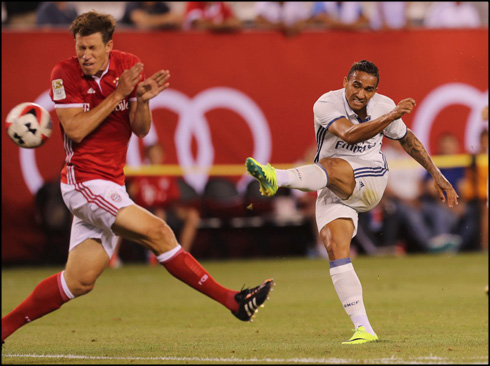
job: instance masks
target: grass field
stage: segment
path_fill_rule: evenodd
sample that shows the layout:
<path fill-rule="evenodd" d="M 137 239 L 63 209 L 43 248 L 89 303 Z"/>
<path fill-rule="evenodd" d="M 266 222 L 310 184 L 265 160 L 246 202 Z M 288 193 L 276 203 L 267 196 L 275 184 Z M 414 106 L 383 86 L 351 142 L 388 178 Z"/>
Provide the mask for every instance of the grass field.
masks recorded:
<path fill-rule="evenodd" d="M 338 364 L 342 363 L 389 364 L 426 364 L 431 363 L 488 364 L 488 297 L 483 291 L 488 282 L 488 254 L 463 254 L 455 256 L 444 255 L 393 257 L 358 257 L 352 261 L 363 286 L 365 303 L 370 320 L 381 341 L 374 344 L 347 346 L 340 343 L 351 337 L 353 325 L 341 306 L 330 279 L 328 261 L 292 258 L 240 261 L 205 261 L 201 262 L 220 283 L 231 288 L 240 289 L 242 285 L 255 286 L 268 277 L 274 278 L 277 284 L 265 308 L 261 309 L 253 323 L 240 322 L 223 307 L 176 280 L 162 268 L 142 265 L 128 265 L 116 270 L 110 269 L 103 274 L 92 293 L 67 303 L 59 310 L 25 326 L 8 338 L 2 349 L 2 364 L 248 364 L 252 363 L 291 364 Z M 10 311 L 29 294 L 37 283 L 61 268 L 21 268 L 2 270 L 2 316 Z"/>

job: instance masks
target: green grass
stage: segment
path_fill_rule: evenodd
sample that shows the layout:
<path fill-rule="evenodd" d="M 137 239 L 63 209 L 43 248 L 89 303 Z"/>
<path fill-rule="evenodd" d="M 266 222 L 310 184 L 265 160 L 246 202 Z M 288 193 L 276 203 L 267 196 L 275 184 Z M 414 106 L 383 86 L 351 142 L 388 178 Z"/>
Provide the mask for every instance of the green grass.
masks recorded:
<path fill-rule="evenodd" d="M 330 279 L 328 261 L 297 258 L 239 261 L 202 261 L 203 265 L 222 285 L 239 290 L 243 284 L 254 286 L 273 276 L 277 284 L 265 308 L 261 309 L 253 323 L 240 322 L 223 307 L 173 278 L 163 268 L 129 264 L 117 270 L 109 269 L 101 277 L 92 293 L 68 303 L 57 311 L 21 328 L 8 339 L 2 349 L 2 364 L 58 363 L 63 364 L 132 364 L 272 363 L 488 363 L 488 297 L 483 291 L 488 282 L 488 254 L 462 254 L 457 256 L 437 255 L 375 258 L 359 257 L 352 261 L 363 286 L 365 305 L 371 322 L 381 341 L 374 344 L 347 346 L 340 344 L 352 335 L 353 325 L 341 306 Z M 8 313 L 28 295 L 39 281 L 60 270 L 59 268 L 2 269 L 2 315 Z M 35 358 L 31 355 L 58 355 L 57 358 Z"/>

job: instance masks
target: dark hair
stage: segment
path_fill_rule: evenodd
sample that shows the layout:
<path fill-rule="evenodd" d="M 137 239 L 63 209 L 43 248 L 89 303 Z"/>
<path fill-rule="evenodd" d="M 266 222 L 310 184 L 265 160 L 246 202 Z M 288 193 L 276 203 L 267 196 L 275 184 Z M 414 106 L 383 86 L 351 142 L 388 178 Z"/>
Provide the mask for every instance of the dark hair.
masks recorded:
<path fill-rule="evenodd" d="M 367 60 L 360 60 L 362 61 L 355 62 L 352 66 L 348 74 L 347 79 L 349 80 L 353 73 L 357 71 L 362 71 L 372 75 L 376 76 L 378 81 L 376 85 L 380 84 L 379 83 L 379 71 L 377 66 L 373 63 Z"/>
<path fill-rule="evenodd" d="M 112 36 L 116 26 L 116 21 L 112 15 L 99 13 L 95 10 L 91 10 L 76 17 L 70 27 L 70 30 L 75 38 L 78 33 L 81 36 L 87 36 L 99 32 L 101 33 L 103 42 L 106 43 L 112 39 Z"/>

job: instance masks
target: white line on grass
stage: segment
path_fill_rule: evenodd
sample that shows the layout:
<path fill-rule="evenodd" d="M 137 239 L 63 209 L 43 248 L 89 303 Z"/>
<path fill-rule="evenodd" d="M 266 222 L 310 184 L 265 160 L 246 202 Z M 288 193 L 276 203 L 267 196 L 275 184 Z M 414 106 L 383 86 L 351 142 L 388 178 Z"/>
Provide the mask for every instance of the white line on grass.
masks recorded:
<path fill-rule="evenodd" d="M 6 354 L 1 357 L 38 358 L 42 358 L 84 360 L 108 360 L 121 361 L 125 360 L 129 361 L 133 360 L 152 361 L 176 361 L 187 362 L 191 361 L 202 362 L 222 362 L 249 363 L 253 362 L 262 363 L 296 363 L 303 364 L 307 363 L 330 364 L 352 364 L 358 362 L 358 359 L 328 358 L 292 358 L 288 359 L 268 358 L 259 359 L 257 358 L 250 358 L 246 359 L 236 358 L 178 357 L 117 357 L 101 356 L 67 355 L 23 354 Z M 391 358 L 372 359 L 362 360 L 374 363 L 385 363 L 389 364 L 398 363 L 402 364 L 408 362 L 412 364 L 442 364 L 456 362 L 454 359 L 435 356 L 417 357 L 407 359 L 397 358 L 394 354 Z M 488 357 L 469 357 L 464 360 L 466 364 L 472 363 L 475 364 L 488 364 Z M 458 363 L 462 360 L 457 360 Z M 474 362 L 469 362 L 471 360 Z"/>

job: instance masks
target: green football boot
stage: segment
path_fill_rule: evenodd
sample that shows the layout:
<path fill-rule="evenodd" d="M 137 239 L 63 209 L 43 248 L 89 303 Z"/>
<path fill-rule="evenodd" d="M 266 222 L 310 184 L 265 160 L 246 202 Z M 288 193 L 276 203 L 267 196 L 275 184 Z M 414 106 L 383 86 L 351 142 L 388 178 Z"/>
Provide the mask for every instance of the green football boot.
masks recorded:
<path fill-rule="evenodd" d="M 355 331 L 354 335 L 347 341 L 341 343 L 344 344 L 361 344 L 370 342 L 374 342 L 379 340 L 376 334 L 372 335 L 366 331 L 365 327 L 363 326 L 359 326 Z"/>
<path fill-rule="evenodd" d="M 265 166 L 259 163 L 252 157 L 247 158 L 245 163 L 248 173 L 254 177 L 260 184 L 260 191 L 262 195 L 268 196 L 272 196 L 276 193 L 278 189 L 275 168 L 270 165 L 269 163 Z"/>

